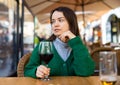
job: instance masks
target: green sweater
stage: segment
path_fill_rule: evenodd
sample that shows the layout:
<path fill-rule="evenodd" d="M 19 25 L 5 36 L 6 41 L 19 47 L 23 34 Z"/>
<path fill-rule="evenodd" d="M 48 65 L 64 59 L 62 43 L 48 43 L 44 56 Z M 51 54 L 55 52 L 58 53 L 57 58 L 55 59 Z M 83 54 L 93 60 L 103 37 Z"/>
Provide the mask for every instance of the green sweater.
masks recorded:
<path fill-rule="evenodd" d="M 48 66 L 51 70 L 50 71 L 50 76 L 89 76 L 93 74 L 94 73 L 95 65 L 95 64 L 90 55 L 86 47 L 82 42 L 82 40 L 78 36 L 68 41 L 68 44 L 72 49 L 71 53 L 69 57 L 66 61 L 63 60 L 57 52 L 54 46 L 53 45 L 54 51 L 54 55 L 52 59 L 49 63 Z M 25 66 L 24 73 L 25 76 L 30 77 L 37 78 L 36 75 L 36 71 L 37 67 L 41 64 L 40 58 L 38 52 L 38 45 L 33 51 L 29 61 L 27 65 Z"/>

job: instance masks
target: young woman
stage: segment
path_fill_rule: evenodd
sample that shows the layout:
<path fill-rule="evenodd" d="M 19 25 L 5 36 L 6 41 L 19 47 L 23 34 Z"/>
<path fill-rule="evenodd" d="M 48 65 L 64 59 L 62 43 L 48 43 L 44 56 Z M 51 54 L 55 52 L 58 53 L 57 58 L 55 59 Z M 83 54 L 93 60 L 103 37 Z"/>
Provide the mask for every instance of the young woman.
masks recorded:
<path fill-rule="evenodd" d="M 57 76 L 89 76 L 93 74 L 94 72 L 95 64 L 93 60 L 92 60 L 87 48 L 86 47 L 83 43 L 80 37 L 79 32 L 77 20 L 77 18 L 73 10 L 70 9 L 66 7 L 59 7 L 53 10 L 52 11 L 50 17 L 51 24 L 53 35 L 48 39 L 51 40 L 53 42 L 54 54 L 53 58 L 52 59 L 48 64 L 49 69 L 40 63 L 41 61 L 39 57 L 38 50 L 38 46 L 33 50 L 32 54 L 28 63 L 25 68 L 24 75 L 27 76 L 35 78 L 43 78 L 46 76 L 44 75 Z"/>

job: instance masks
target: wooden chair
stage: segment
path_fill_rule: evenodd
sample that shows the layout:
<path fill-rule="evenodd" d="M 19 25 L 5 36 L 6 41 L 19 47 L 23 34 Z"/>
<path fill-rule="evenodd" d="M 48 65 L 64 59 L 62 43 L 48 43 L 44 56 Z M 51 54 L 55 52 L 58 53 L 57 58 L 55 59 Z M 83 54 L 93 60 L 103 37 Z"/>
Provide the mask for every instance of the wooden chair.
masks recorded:
<path fill-rule="evenodd" d="M 95 42 L 97 43 L 94 43 L 90 45 L 89 46 L 90 51 L 92 51 L 94 49 L 101 47 L 101 46 L 100 42 Z"/>
<path fill-rule="evenodd" d="M 17 68 L 17 76 L 20 77 L 24 77 L 24 68 L 25 66 L 28 62 L 31 55 L 31 53 L 28 53 L 24 55 L 19 61 Z"/>
<path fill-rule="evenodd" d="M 97 48 L 96 48 L 93 50 L 92 51 L 90 54 L 91 54 L 91 56 L 95 62 L 96 64 L 94 75 L 97 76 L 99 75 L 99 52 L 106 51 L 113 51 L 115 49 L 108 47 L 99 47 Z"/>

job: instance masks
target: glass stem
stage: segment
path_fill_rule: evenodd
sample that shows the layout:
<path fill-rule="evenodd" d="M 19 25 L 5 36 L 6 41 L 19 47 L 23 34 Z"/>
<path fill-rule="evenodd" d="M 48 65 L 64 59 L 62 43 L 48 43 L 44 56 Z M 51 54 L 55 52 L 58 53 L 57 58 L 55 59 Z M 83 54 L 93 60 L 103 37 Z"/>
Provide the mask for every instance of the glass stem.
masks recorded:
<path fill-rule="evenodd" d="M 48 79 L 48 75 L 45 75 L 45 79 Z M 48 64 L 44 65 L 48 68 Z"/>

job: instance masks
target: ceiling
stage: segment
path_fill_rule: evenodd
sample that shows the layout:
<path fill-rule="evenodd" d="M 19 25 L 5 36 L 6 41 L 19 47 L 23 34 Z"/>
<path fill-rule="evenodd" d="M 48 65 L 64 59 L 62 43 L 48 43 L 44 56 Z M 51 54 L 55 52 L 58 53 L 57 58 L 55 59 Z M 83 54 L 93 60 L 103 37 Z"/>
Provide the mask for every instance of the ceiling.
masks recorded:
<path fill-rule="evenodd" d="M 120 0 L 23 0 L 25 5 L 32 14 L 34 16 L 36 16 L 41 23 L 48 23 L 49 21 L 49 14 L 51 10 L 59 6 L 64 6 L 68 7 L 72 9 L 76 12 L 78 19 L 79 20 L 83 20 L 85 22 L 90 21 L 90 22 L 98 19 L 104 14 L 108 12 L 110 10 L 115 8 L 120 7 Z"/>

